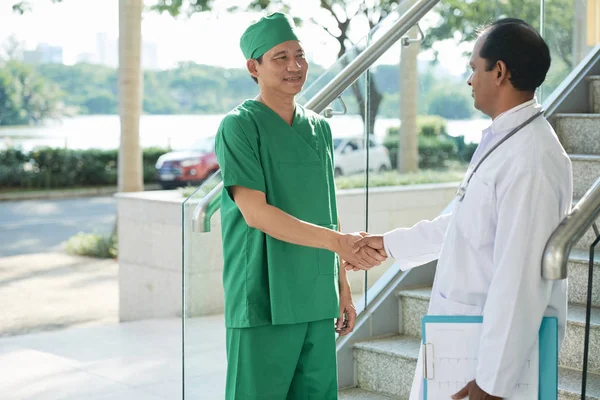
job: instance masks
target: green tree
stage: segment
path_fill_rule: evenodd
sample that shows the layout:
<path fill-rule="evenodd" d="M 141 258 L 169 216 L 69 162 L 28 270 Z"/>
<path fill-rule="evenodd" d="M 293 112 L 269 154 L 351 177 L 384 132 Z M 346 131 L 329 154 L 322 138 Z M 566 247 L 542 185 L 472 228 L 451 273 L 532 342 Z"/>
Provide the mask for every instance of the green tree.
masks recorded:
<path fill-rule="evenodd" d="M 450 85 L 446 84 L 436 86 L 429 94 L 427 101 L 428 105 L 428 114 L 441 116 L 447 119 L 465 119 L 470 118 L 473 114 L 472 98 L 460 87 L 456 85 Z"/>
<path fill-rule="evenodd" d="M 459 42 L 471 41 L 475 39 L 478 29 L 500 18 L 511 17 L 523 19 L 532 25 L 535 29 L 540 30 L 540 0 L 445 0 L 436 5 L 435 11 L 439 16 L 441 23 L 427 31 L 423 46 L 430 48 L 433 43 L 446 39 L 455 39 Z M 545 36 L 554 54 L 560 57 L 568 67 L 572 69 L 572 52 L 574 5 L 573 0 L 553 0 L 546 1 L 544 6 L 545 14 Z"/>
<path fill-rule="evenodd" d="M 34 72 L 32 68 L 17 61 L 7 61 L 0 66 L 0 125 L 11 125 L 37 123 L 47 118 L 58 118 L 62 112 L 61 92 L 56 85 L 48 81 Z"/>
<path fill-rule="evenodd" d="M 20 14 L 24 14 L 24 13 L 32 10 L 32 1 L 30 0 L 20 0 L 22 1 L 15 2 L 12 7 L 13 11 Z M 62 2 L 62 0 L 49 0 L 53 3 L 58 3 Z"/>

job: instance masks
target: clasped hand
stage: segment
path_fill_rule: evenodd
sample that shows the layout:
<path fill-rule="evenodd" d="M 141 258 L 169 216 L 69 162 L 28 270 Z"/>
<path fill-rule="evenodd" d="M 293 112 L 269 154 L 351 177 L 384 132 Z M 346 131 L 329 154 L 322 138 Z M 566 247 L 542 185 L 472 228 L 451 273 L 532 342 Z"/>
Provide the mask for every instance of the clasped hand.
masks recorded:
<path fill-rule="evenodd" d="M 380 235 L 369 235 L 364 231 L 359 233 L 354 233 L 341 235 L 339 239 L 338 248 L 337 252 L 344 261 L 343 266 L 346 270 L 368 270 L 380 264 L 387 259 L 387 255 L 384 249 L 383 242 L 383 237 Z"/>

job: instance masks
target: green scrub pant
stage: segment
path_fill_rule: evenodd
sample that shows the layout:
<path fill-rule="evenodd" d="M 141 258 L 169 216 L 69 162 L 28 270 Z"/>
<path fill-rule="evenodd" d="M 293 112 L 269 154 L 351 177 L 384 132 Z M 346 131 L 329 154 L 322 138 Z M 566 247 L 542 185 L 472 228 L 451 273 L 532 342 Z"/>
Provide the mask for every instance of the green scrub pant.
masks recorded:
<path fill-rule="evenodd" d="M 284 325 L 272 325 L 249 328 L 227 328 L 227 364 L 226 400 L 329 400 L 338 398 L 336 349 L 333 319 L 312 322 Z"/>

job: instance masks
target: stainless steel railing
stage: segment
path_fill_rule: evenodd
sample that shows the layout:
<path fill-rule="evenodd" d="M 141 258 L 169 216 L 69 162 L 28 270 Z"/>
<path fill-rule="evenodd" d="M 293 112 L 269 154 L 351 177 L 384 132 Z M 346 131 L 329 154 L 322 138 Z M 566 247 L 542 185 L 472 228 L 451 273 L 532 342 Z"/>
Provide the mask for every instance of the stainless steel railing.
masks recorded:
<path fill-rule="evenodd" d="M 551 236 L 548 241 L 545 248 L 542 261 L 542 275 L 545 279 L 558 280 L 567 278 L 567 271 L 569 255 L 573 246 L 585 233 L 594 223 L 600 215 L 600 178 L 599 178 L 556 229 Z"/>

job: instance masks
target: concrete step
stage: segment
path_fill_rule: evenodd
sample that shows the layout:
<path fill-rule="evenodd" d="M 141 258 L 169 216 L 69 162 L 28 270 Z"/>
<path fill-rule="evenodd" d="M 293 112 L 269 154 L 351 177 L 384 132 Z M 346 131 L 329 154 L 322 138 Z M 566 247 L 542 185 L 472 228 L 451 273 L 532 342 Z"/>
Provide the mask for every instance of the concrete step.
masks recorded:
<path fill-rule="evenodd" d="M 392 336 L 358 343 L 354 345 L 354 355 L 358 386 L 369 391 L 408 400 L 415 371 L 420 344 L 420 340 L 414 337 L 400 336 Z"/>
<path fill-rule="evenodd" d="M 559 393 L 558 400 L 581 400 L 581 389 L 582 371 L 565 368 L 559 368 Z M 595 400 L 600 400 L 600 375 L 589 373 L 588 372 L 586 388 L 586 399 Z"/>
<path fill-rule="evenodd" d="M 583 359 L 585 316 L 585 307 L 580 305 L 570 304 L 568 310 L 568 318 L 566 332 L 559 356 L 559 365 L 571 368 L 581 369 L 583 364 Z M 416 290 L 408 290 L 399 292 L 402 310 L 409 315 L 403 315 L 403 334 L 420 337 L 420 324 L 421 318 L 426 312 L 429 300 L 427 289 L 424 288 Z M 592 308 L 591 320 L 590 343 L 589 370 L 593 372 L 600 373 L 600 308 Z"/>
<path fill-rule="evenodd" d="M 565 150 L 570 154 L 592 154 L 600 155 L 600 114 L 559 114 L 556 118 L 556 132 Z"/>
<path fill-rule="evenodd" d="M 559 355 L 559 365 L 570 368 L 577 369 L 582 369 L 583 365 L 584 334 L 585 330 L 585 307 L 583 306 L 570 304 L 568 310 L 568 318 L 565 337 Z M 595 373 L 600 373 L 600 309 L 594 307 L 591 311 L 591 319 L 589 356 L 588 361 L 588 371 Z"/>
<path fill-rule="evenodd" d="M 590 247 L 593 243 L 597 237 L 592 227 L 590 227 L 582 237 L 575 245 L 575 248 L 585 251 L 587 253 L 589 253 Z M 598 245 L 596 248 L 597 258 L 595 259 L 600 259 L 600 251 L 598 251 Z M 600 219 L 596 221 L 600 230 Z M 577 202 L 573 202 L 574 206 Z"/>
<path fill-rule="evenodd" d="M 590 76 L 586 78 L 589 82 L 590 102 L 590 109 L 592 113 L 600 113 L 600 76 Z"/>
<path fill-rule="evenodd" d="M 600 176 L 600 155 L 571 154 L 570 156 L 573 168 L 573 179 L 574 183 L 573 198 L 577 199 L 582 197 L 584 195 Z"/>
<path fill-rule="evenodd" d="M 338 399 L 341 400 L 400 400 L 400 398 L 398 397 L 387 396 L 382 394 L 375 393 L 365 390 L 358 388 L 348 389 L 340 390 Z"/>
<path fill-rule="evenodd" d="M 568 272 L 569 286 L 568 294 L 569 304 L 585 305 L 587 301 L 587 296 L 589 269 L 589 251 L 579 249 L 575 249 L 571 251 L 568 267 Z M 600 250 L 599 248 L 595 257 L 593 278 L 592 299 L 592 305 L 595 307 L 600 307 Z"/>
<path fill-rule="evenodd" d="M 380 399 L 377 397 L 365 397 L 379 394 L 395 396 L 391 398 L 407 399 L 410 393 L 410 388 L 414 374 L 420 341 L 415 338 L 403 336 L 394 336 L 369 341 L 356 344 L 354 349 L 359 386 L 369 390 L 365 392 L 357 391 L 357 393 L 365 393 L 363 397 L 355 397 L 359 399 Z M 581 391 L 581 371 L 562 367 L 559 370 L 559 400 L 579 400 Z M 588 377 L 586 399 L 600 400 L 600 375 L 593 373 L 588 373 Z M 351 397 L 345 398 L 339 397 L 344 400 L 355 399 Z"/>
<path fill-rule="evenodd" d="M 420 288 L 400 291 L 398 294 L 400 300 L 400 304 L 401 316 L 400 314 L 401 328 L 398 332 L 406 336 L 421 337 L 421 317 L 427 314 L 428 307 L 431 294 L 431 287 Z"/>

